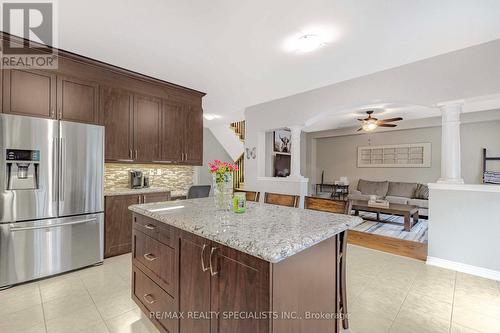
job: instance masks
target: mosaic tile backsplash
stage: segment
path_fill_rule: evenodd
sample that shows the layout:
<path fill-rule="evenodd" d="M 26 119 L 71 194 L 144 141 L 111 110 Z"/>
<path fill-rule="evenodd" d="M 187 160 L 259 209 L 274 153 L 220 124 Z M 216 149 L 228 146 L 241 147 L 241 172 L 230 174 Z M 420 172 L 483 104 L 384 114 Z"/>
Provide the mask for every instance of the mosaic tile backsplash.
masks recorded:
<path fill-rule="evenodd" d="M 139 170 L 143 171 L 144 175 L 149 175 L 150 179 L 151 187 L 165 187 L 172 191 L 181 192 L 186 192 L 193 183 L 194 175 L 194 167 L 190 166 L 165 165 L 157 164 L 129 164 L 107 163 L 105 165 L 105 190 L 110 190 L 129 187 L 129 171 L 134 170 Z"/>

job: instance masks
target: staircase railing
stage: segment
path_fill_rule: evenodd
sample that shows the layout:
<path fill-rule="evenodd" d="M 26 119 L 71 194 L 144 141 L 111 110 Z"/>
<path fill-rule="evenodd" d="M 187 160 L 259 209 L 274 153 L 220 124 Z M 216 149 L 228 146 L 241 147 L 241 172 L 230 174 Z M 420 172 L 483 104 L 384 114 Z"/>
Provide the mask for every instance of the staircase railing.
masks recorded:
<path fill-rule="evenodd" d="M 245 139 L 245 121 L 243 120 L 244 121 L 235 122 L 231 123 L 230 126 L 240 139 L 240 140 L 244 141 Z"/>
<path fill-rule="evenodd" d="M 244 185 L 244 153 L 234 162 L 238 167 L 238 171 L 233 171 L 233 186 L 235 189 L 240 188 Z M 240 139 L 243 143 L 245 139 L 245 120 L 241 121 L 230 123 L 230 127 Z"/>
<path fill-rule="evenodd" d="M 243 183 L 244 185 L 244 152 L 234 163 L 238 166 L 238 170 L 233 172 L 233 188 L 237 189 L 241 187 Z"/>

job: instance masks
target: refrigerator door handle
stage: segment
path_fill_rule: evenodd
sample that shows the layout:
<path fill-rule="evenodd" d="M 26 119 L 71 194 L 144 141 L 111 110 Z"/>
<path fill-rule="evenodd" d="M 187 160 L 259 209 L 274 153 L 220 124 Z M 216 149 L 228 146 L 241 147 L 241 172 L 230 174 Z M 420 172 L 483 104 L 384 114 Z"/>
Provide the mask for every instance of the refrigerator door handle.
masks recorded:
<path fill-rule="evenodd" d="M 64 175 L 65 171 L 64 170 L 65 166 L 64 159 L 64 142 L 63 138 L 59 138 L 59 162 L 60 160 L 59 167 L 59 187 L 60 187 L 59 191 L 60 201 L 64 201 L 65 196 L 65 192 L 64 185 L 65 187 L 64 180 Z"/>
<path fill-rule="evenodd" d="M 88 219 L 63 223 L 57 224 L 53 224 L 40 226 L 26 227 L 11 227 L 10 230 L 11 232 L 20 231 L 31 230 L 42 229 L 46 229 L 50 228 L 59 227 L 70 225 L 80 224 L 92 222 L 96 222 L 98 220 L 95 218 L 91 219 Z"/>
<path fill-rule="evenodd" d="M 57 201 L 58 184 L 57 181 L 57 170 L 58 162 L 57 158 L 58 154 L 57 155 L 58 149 L 58 138 L 54 136 L 53 141 L 53 167 L 52 178 L 53 176 L 52 182 L 52 186 L 53 186 L 52 190 L 52 194 L 53 200 L 51 201 Z"/>

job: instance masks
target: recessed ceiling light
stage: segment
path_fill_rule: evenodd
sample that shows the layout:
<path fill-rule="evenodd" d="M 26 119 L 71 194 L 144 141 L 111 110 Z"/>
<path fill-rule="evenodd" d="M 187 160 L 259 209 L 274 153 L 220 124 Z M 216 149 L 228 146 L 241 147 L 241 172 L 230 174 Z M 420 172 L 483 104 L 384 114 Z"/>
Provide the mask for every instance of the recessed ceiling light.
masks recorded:
<path fill-rule="evenodd" d="M 297 39 L 296 44 L 296 51 L 302 53 L 306 53 L 311 52 L 327 44 L 317 35 L 313 34 L 307 34 L 302 36 L 301 36 Z"/>
<path fill-rule="evenodd" d="M 204 113 L 204 115 L 203 115 L 206 120 L 212 120 L 216 119 L 221 118 L 221 117 L 222 116 L 211 113 Z"/>

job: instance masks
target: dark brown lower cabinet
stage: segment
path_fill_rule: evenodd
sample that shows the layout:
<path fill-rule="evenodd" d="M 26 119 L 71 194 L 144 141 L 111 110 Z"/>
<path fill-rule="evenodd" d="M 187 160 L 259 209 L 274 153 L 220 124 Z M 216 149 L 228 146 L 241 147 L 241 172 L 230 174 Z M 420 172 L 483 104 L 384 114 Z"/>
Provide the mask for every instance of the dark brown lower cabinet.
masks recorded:
<path fill-rule="evenodd" d="M 260 259 L 224 246 L 212 242 L 210 250 L 210 267 L 216 267 L 210 269 L 211 281 L 211 311 L 219 313 L 219 317 L 211 321 L 211 332 L 229 333 L 233 332 L 250 333 L 269 332 L 269 320 L 264 318 L 256 320 L 253 315 L 258 316 L 271 310 L 269 282 L 270 267 L 268 263 Z M 224 314 L 228 314 L 227 318 Z"/>
<path fill-rule="evenodd" d="M 143 194 L 107 196 L 105 196 L 105 219 L 104 253 L 104 257 L 106 258 L 131 252 L 132 246 L 132 212 L 127 208 L 135 204 L 166 201 L 170 200 L 170 192 L 164 192 Z"/>
<path fill-rule="evenodd" d="M 116 196 L 105 196 L 105 223 L 104 256 L 106 258 L 130 252 L 132 247 L 132 213 L 128 209 L 129 206 L 140 203 L 140 195 L 120 195 Z"/>
<path fill-rule="evenodd" d="M 196 312 L 203 313 L 209 313 L 211 305 L 210 303 L 211 289 L 211 277 L 208 266 L 205 264 L 208 262 L 210 247 L 205 239 L 186 233 L 182 233 L 179 242 L 180 249 L 179 251 L 181 264 L 179 268 L 180 273 L 179 284 L 179 311 L 182 313 Z M 210 332 L 210 319 L 200 318 L 201 319 L 185 318 L 180 323 L 180 332 Z"/>
<path fill-rule="evenodd" d="M 342 243 L 345 234 L 341 233 L 282 261 L 274 264 L 190 233 L 180 230 L 139 214 L 134 214 L 134 247 L 132 297 L 142 310 L 161 332 L 201 333 L 295 333 L 311 332 L 322 333 L 339 332 L 340 326 L 339 314 L 347 311 L 345 292 L 345 247 Z M 175 258 L 162 254 L 161 246 L 151 241 L 152 237 L 170 248 L 166 252 L 175 253 Z M 172 286 L 165 287 L 161 274 L 172 278 Z M 150 263 L 139 257 L 148 255 Z M 149 235 L 142 233 L 143 228 L 151 231 Z M 165 232 L 169 236 L 160 236 Z M 148 242 L 153 245 L 145 246 Z"/>

